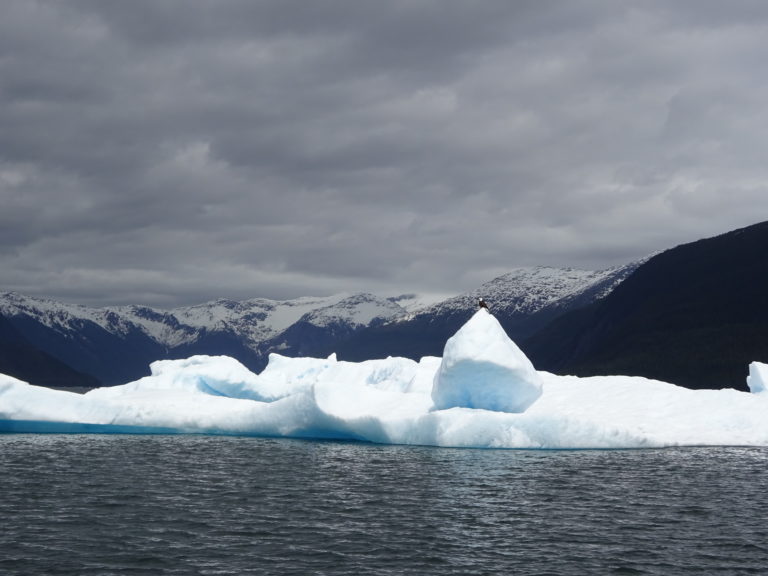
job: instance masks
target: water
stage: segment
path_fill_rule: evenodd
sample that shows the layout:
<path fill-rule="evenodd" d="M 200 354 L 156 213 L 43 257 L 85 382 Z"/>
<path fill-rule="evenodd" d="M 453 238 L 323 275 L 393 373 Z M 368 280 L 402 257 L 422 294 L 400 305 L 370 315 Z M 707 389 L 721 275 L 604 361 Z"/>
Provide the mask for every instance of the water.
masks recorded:
<path fill-rule="evenodd" d="M 230 437 L 175 436 L 21 435 L 0 435 L 0 575 L 124 575 L 131 574 L 236 575 L 529 574 L 763 574 L 768 566 L 768 524 L 765 519 L 768 449 L 712 448 L 615 451 L 511 451 L 463 450 Z"/>

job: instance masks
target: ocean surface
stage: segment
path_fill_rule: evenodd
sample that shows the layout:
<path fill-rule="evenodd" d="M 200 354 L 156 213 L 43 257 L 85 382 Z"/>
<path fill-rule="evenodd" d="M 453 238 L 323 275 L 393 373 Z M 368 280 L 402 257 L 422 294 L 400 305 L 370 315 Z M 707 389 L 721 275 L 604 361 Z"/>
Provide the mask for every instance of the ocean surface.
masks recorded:
<path fill-rule="evenodd" d="M 610 451 L 519 451 L 451 449 L 214 436 L 44 435 L 0 434 L 0 573 L 4 575 L 364 575 L 402 574 L 433 575 L 730 574 L 767 574 L 768 568 L 768 450 L 751 448 L 700 448 Z"/>

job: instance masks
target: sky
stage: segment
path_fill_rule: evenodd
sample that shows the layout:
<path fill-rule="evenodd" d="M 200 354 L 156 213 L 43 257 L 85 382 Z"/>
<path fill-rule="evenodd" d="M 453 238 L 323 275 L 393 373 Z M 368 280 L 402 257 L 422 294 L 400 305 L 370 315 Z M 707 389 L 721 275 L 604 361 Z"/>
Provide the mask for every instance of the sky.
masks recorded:
<path fill-rule="evenodd" d="M 168 308 L 223 298 L 289 298 L 345 292 L 459 294 L 518 267 L 543 265 L 601 269 L 629 262 L 654 252 L 768 219 L 768 3 L 758 1 L 427 0 L 272 0 L 4 0 L 0 22 L 0 289 L 90 305 L 139 304 Z"/>

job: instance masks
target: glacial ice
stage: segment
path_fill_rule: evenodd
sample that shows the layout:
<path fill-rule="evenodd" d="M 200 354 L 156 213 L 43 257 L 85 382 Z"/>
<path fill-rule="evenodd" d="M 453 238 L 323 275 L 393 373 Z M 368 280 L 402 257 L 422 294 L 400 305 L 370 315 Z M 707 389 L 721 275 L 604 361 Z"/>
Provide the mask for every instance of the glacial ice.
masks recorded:
<path fill-rule="evenodd" d="M 747 377 L 747 382 L 749 389 L 752 393 L 758 393 L 765 392 L 768 385 L 768 365 L 758 362 L 752 362 L 749 367 L 749 374 Z"/>
<path fill-rule="evenodd" d="M 447 341 L 440 367 L 435 377 L 432 393 L 432 398 L 437 409 L 457 407 L 473 408 L 504 412 L 523 412 L 541 396 L 541 378 L 529 360 L 511 339 L 506 334 L 497 320 L 484 309 L 480 309 L 471 322 L 465 325 Z"/>
<path fill-rule="evenodd" d="M 121 386 L 95 389 L 83 395 L 35 386 L 0 374 L 0 432 L 130 433 L 188 433 L 354 440 L 382 443 L 485 448 L 629 448 L 686 445 L 768 445 L 768 394 L 762 393 L 768 383 L 768 366 L 757 362 L 750 364 L 749 393 L 729 389 L 694 391 L 663 382 L 626 376 L 580 378 L 537 371 L 490 314 L 481 309 L 448 341 L 443 358 L 426 357 L 417 362 L 399 357 L 353 363 L 330 358 L 289 358 L 274 354 L 262 374 L 253 374 L 233 358 L 203 356 L 154 362 L 149 376 Z"/>

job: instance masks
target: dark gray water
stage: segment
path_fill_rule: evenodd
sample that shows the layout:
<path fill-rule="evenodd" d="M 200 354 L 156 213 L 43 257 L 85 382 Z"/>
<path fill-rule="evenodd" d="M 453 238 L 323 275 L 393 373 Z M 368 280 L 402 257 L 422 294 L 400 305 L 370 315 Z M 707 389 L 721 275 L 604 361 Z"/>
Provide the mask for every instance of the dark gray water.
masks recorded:
<path fill-rule="evenodd" d="M 79 575 L 172 574 L 194 575 L 329 574 L 440 574 L 564 574 L 768 574 L 767 450 L 738 448 L 607 451 L 513 451 L 461 450 L 246 438 L 190 436 L 0 435 L 0 575 L 75 574 Z"/>

